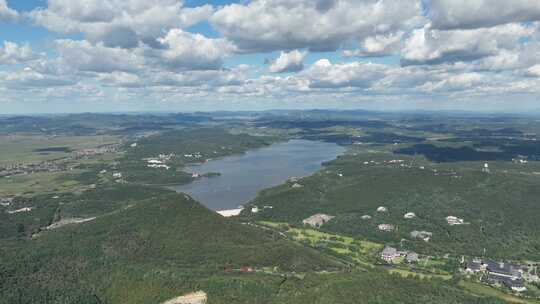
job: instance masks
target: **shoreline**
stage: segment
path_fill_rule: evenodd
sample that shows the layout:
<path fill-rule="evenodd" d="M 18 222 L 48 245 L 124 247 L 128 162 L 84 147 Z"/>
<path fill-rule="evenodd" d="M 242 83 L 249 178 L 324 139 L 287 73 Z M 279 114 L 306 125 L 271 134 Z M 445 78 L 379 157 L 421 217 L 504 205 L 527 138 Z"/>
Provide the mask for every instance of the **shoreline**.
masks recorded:
<path fill-rule="evenodd" d="M 234 217 L 240 215 L 240 213 L 244 210 L 243 206 L 242 208 L 231 209 L 223 210 L 216 210 L 215 212 L 220 215 L 224 217 Z"/>

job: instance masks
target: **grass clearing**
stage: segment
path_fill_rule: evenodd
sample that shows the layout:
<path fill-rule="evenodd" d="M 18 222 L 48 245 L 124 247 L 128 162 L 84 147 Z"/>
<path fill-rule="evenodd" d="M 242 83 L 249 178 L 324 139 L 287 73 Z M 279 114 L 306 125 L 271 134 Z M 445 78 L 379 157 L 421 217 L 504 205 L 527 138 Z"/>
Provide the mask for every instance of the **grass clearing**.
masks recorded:
<path fill-rule="evenodd" d="M 480 296 L 486 296 L 495 297 L 501 299 L 510 303 L 514 303 L 535 304 L 540 303 L 540 302 L 531 300 L 523 299 L 503 292 L 491 287 L 478 283 L 463 280 L 459 282 L 459 286 L 471 293 Z"/>
<path fill-rule="evenodd" d="M 0 196 L 19 195 L 31 195 L 39 193 L 51 193 L 73 191 L 76 187 L 81 185 L 78 182 L 70 180 L 66 181 L 59 179 L 66 173 L 60 172 L 54 172 L 52 173 L 45 172 L 41 173 L 36 173 L 29 175 L 21 175 L 8 178 L 0 178 Z"/>
<path fill-rule="evenodd" d="M 384 246 L 385 245 L 363 240 L 359 240 L 346 236 L 324 232 L 309 228 L 292 228 L 286 223 L 281 223 L 266 221 L 259 222 L 259 224 L 283 231 L 291 237 L 294 241 L 306 244 L 312 247 L 321 249 L 323 247 L 337 255 L 342 257 L 345 256 L 352 261 L 360 265 L 368 267 L 373 267 L 373 259 Z"/>
<path fill-rule="evenodd" d="M 395 273 L 400 275 L 403 277 L 411 277 L 415 276 L 424 279 L 431 279 L 436 278 L 445 280 L 449 280 L 453 277 L 450 275 L 428 274 L 421 273 L 398 268 L 392 268 L 387 270 L 391 273 Z"/>

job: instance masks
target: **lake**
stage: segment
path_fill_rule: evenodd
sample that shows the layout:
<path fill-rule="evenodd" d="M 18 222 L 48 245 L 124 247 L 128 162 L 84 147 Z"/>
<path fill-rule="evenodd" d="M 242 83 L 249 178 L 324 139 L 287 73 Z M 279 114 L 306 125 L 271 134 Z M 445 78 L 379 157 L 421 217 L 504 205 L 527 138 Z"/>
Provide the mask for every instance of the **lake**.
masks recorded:
<path fill-rule="evenodd" d="M 249 151 L 243 154 L 212 160 L 206 163 L 188 166 L 184 169 L 189 172 L 202 174 L 212 172 L 220 172 L 220 176 L 199 179 L 190 184 L 170 187 L 176 191 L 187 193 L 207 207 L 214 210 L 224 210 L 237 208 L 255 198 L 259 191 L 281 184 L 291 177 L 301 177 L 309 175 L 319 170 L 324 162 L 332 160 L 345 151 L 343 147 L 331 143 L 303 140 L 292 140 L 287 142 L 279 143 L 263 148 Z"/>

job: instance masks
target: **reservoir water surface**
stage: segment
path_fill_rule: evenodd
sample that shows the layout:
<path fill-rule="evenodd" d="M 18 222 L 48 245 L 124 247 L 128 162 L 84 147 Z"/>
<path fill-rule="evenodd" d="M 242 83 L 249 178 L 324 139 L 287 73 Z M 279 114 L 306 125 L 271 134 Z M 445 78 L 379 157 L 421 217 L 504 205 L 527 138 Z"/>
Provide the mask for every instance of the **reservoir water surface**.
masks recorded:
<path fill-rule="evenodd" d="M 249 151 L 243 154 L 212 160 L 202 164 L 192 165 L 185 168 L 186 171 L 201 174 L 212 172 L 220 172 L 220 176 L 199 179 L 190 184 L 172 187 L 175 191 L 187 193 L 207 207 L 214 210 L 234 209 L 256 197 L 257 193 L 261 190 L 279 185 L 291 177 L 302 177 L 312 174 L 321 168 L 323 162 L 332 160 L 345 151 L 343 147 L 331 143 L 303 140 L 292 140 L 287 142 L 279 143 L 263 148 Z"/>

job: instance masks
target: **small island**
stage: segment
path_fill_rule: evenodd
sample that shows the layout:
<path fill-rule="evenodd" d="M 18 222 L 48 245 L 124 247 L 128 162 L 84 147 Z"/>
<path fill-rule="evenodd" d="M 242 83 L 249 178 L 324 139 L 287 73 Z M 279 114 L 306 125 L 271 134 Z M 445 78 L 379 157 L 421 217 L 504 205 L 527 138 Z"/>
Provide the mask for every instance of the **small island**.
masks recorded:
<path fill-rule="evenodd" d="M 221 176 L 221 173 L 217 172 L 210 172 L 203 174 L 200 176 L 208 178 L 217 177 Z"/>

